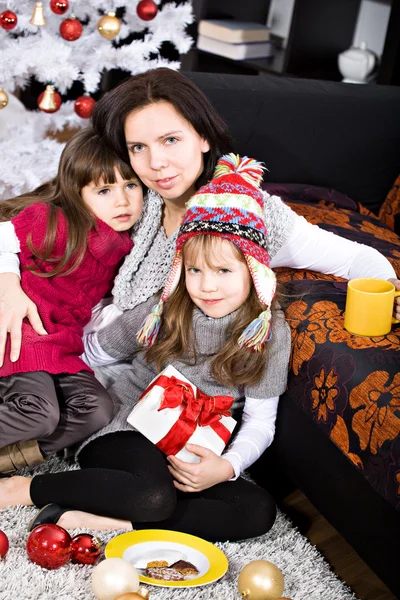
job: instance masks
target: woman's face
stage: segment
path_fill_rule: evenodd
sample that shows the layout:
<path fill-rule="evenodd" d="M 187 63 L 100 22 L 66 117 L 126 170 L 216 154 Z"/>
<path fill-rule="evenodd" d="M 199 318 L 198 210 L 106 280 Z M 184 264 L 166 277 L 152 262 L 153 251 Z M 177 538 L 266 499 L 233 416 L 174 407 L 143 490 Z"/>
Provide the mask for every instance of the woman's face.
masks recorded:
<path fill-rule="evenodd" d="M 157 192 L 166 200 L 177 201 L 183 204 L 192 196 L 195 190 L 194 185 L 204 168 L 203 154 L 210 149 L 209 143 L 198 135 L 190 123 L 183 118 L 170 103 L 161 101 L 132 112 L 128 117 L 125 124 L 125 136 L 132 167 L 145 185 Z"/>

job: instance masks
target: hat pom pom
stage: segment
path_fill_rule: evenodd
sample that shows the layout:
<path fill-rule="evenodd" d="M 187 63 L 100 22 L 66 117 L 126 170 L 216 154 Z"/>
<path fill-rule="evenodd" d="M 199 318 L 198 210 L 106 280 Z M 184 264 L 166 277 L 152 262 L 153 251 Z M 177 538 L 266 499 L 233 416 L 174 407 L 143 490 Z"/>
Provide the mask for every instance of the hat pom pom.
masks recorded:
<path fill-rule="evenodd" d="M 213 179 L 234 173 L 238 174 L 250 184 L 256 187 L 260 187 L 262 180 L 265 167 L 262 163 L 251 158 L 246 157 L 241 157 L 238 155 L 230 152 L 229 154 L 222 156 L 219 160 L 214 170 Z"/>
<path fill-rule="evenodd" d="M 163 306 L 163 302 L 161 299 L 160 302 L 153 307 L 151 313 L 146 317 L 142 323 L 140 328 L 136 336 L 139 343 L 147 347 L 152 346 L 158 335 L 160 329 L 162 308 Z"/>
<path fill-rule="evenodd" d="M 264 347 L 266 342 L 268 342 L 271 338 L 271 311 L 268 309 L 261 313 L 258 317 L 251 322 L 243 332 L 239 338 L 238 343 L 240 347 L 244 346 L 259 353 Z"/>

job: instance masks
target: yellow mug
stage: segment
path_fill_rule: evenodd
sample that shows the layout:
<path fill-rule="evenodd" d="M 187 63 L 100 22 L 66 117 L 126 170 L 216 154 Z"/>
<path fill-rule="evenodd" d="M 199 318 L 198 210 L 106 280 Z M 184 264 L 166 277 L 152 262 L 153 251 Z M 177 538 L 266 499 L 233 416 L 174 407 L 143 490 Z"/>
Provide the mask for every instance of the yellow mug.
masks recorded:
<path fill-rule="evenodd" d="M 394 285 L 390 282 L 382 279 L 366 278 L 359 278 L 348 281 L 344 323 L 345 329 L 355 335 L 372 337 L 386 335 L 391 329 L 391 324 L 400 322 L 392 317 L 395 297 L 400 296 L 400 291 L 396 291 Z"/>

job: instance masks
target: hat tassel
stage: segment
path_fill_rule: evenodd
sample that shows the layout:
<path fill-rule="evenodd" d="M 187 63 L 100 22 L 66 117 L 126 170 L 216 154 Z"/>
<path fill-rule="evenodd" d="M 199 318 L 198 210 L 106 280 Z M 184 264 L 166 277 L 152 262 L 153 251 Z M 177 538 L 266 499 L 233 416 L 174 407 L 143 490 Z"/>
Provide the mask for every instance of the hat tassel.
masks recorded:
<path fill-rule="evenodd" d="M 261 313 L 258 317 L 251 322 L 243 332 L 239 338 L 238 341 L 239 346 L 245 346 L 250 349 L 258 352 L 262 350 L 266 342 L 270 340 L 272 335 L 271 326 L 271 311 L 268 309 Z"/>
<path fill-rule="evenodd" d="M 147 347 L 152 346 L 158 335 L 160 329 L 162 308 L 163 306 L 163 302 L 161 299 L 160 302 L 153 307 L 151 313 L 146 317 L 142 323 L 140 328 L 136 335 L 138 342 Z"/>

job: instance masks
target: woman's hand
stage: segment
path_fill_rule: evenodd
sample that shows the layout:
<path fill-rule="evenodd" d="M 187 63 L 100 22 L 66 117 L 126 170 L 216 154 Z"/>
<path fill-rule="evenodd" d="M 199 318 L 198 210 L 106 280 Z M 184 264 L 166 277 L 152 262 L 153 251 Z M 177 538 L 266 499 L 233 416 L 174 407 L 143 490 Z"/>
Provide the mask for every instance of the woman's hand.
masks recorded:
<path fill-rule="evenodd" d="M 394 306 L 393 317 L 398 320 L 400 320 L 400 296 L 398 296 L 395 300 Z M 400 279 L 391 278 L 391 279 L 387 280 L 389 281 L 394 285 L 397 291 L 400 291 Z"/>
<path fill-rule="evenodd" d="M 0 368 L 3 363 L 6 342 L 8 332 L 10 335 L 11 345 L 10 358 L 13 363 L 19 358 L 21 344 L 21 338 L 22 320 L 27 316 L 34 330 L 40 335 L 46 335 L 47 333 L 39 316 L 36 306 L 21 289 L 19 277 L 13 273 L 0 274 Z M 41 282 L 38 278 L 38 286 Z"/>
<path fill-rule="evenodd" d="M 187 444 L 184 448 L 200 457 L 200 463 L 193 464 L 185 462 L 173 456 L 167 457 L 171 465 L 167 467 L 174 479 L 174 484 L 176 488 L 184 492 L 199 492 L 209 488 L 217 484 L 230 479 L 235 475 L 232 465 L 229 461 L 217 455 L 212 451 L 199 445 L 191 444 Z"/>

